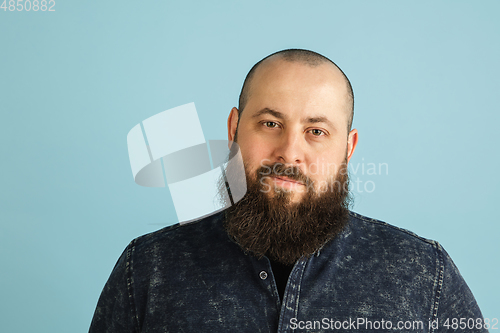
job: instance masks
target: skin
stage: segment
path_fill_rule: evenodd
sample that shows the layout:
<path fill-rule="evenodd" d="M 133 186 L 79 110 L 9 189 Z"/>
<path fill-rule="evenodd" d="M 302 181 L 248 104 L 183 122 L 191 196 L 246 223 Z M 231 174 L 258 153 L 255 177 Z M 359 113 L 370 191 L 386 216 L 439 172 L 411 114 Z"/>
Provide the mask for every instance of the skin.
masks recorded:
<path fill-rule="evenodd" d="M 228 118 L 228 140 L 233 142 L 238 128 L 237 140 L 247 172 L 252 175 L 262 164 L 271 165 L 278 162 L 288 166 L 293 165 L 299 167 L 301 171 L 313 181 L 316 190 L 321 191 L 325 185 L 335 177 L 346 158 L 349 162 L 358 142 L 358 131 L 354 129 L 347 133 L 348 118 L 347 87 L 341 72 L 333 65 L 326 63 L 314 67 L 298 62 L 289 62 L 276 57 L 270 57 L 256 71 L 251 84 L 248 101 L 239 120 L 238 109 L 233 107 Z M 299 202 L 304 195 L 307 187 L 302 183 L 290 180 L 285 174 L 278 177 L 267 177 L 265 181 L 271 186 L 279 186 L 292 192 L 291 202 Z"/>

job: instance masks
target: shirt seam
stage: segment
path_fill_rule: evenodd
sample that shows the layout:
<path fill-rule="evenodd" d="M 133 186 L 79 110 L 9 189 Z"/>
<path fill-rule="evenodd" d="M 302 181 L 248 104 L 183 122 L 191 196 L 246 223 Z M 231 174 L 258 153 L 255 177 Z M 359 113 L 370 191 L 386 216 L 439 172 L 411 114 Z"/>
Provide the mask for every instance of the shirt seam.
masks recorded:
<path fill-rule="evenodd" d="M 134 320 L 135 327 L 135 331 L 138 332 L 140 331 L 140 327 L 137 308 L 135 303 L 134 294 L 133 290 L 134 290 L 133 266 L 133 258 L 135 250 L 136 239 L 133 239 L 129 245 L 127 252 L 126 272 L 127 280 L 127 287 L 129 303 L 131 308 L 131 315 Z"/>
<path fill-rule="evenodd" d="M 435 246 L 437 254 L 437 265 L 438 273 L 435 278 L 434 287 L 435 291 L 433 304 L 431 308 L 431 322 L 434 322 L 438 317 L 439 304 L 441 296 L 443 286 L 444 278 L 444 261 L 443 254 L 441 250 L 442 249 L 439 243 L 435 241 Z M 431 327 L 430 333 L 434 332 L 434 327 Z"/>
<path fill-rule="evenodd" d="M 284 321 L 286 316 L 287 310 L 286 301 L 288 301 L 289 295 L 292 293 L 290 289 L 291 289 L 289 282 L 295 278 L 292 275 L 297 267 L 295 266 L 292 271 L 287 282 L 282 303 L 282 307 L 285 307 L 281 309 L 280 313 L 278 325 L 278 332 L 286 332 L 285 327 L 286 327 Z M 296 273 L 298 279 L 297 286 L 297 291 L 295 297 L 295 307 L 293 311 L 294 318 L 297 318 L 298 314 L 299 300 L 300 296 L 301 284 L 306 265 L 309 260 L 307 259 L 300 259 L 296 264 L 301 266 L 300 271 Z M 301 262 L 301 260 L 306 260 L 305 262 Z"/>
<path fill-rule="evenodd" d="M 303 262 L 302 265 L 298 283 L 296 299 L 295 300 L 295 308 L 294 315 L 296 319 L 298 317 L 298 313 L 299 301 L 301 289 L 301 284 L 306 266 L 309 260 L 309 258 Z"/>

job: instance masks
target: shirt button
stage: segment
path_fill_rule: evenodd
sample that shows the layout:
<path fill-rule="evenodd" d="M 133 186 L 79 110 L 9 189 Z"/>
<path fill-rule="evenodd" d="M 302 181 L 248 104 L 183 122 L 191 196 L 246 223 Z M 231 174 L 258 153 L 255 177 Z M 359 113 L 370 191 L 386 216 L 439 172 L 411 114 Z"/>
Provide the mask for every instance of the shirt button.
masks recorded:
<path fill-rule="evenodd" d="M 261 271 L 259 275 L 262 280 L 265 280 L 266 279 L 268 275 L 266 271 Z"/>

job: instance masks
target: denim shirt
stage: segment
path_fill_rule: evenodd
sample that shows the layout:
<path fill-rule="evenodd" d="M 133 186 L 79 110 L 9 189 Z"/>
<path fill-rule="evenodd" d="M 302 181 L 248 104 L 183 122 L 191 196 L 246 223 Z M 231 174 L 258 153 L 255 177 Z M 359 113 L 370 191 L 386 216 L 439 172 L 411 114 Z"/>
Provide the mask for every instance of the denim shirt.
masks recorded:
<path fill-rule="evenodd" d="M 467 332 L 487 332 L 482 327 L 482 315 L 471 292 L 449 256 L 439 243 L 422 238 L 406 230 L 350 212 L 348 224 L 340 234 L 309 258 L 303 257 L 297 261 L 289 277 L 284 297 L 280 300 L 268 257 L 259 259 L 242 251 L 229 237 L 223 227 L 224 213 L 219 213 L 190 224 L 170 226 L 135 239 L 127 247 L 116 264 L 101 294 L 89 332 L 326 332 L 336 330 L 347 332 L 433 332 L 452 331 L 462 318 L 469 324 Z"/>

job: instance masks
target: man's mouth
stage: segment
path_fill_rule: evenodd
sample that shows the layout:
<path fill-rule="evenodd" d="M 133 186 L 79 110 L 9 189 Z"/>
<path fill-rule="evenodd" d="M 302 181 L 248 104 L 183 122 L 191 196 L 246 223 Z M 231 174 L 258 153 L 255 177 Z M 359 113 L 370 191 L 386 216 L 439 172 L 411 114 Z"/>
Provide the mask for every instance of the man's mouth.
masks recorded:
<path fill-rule="evenodd" d="M 279 186 L 286 187 L 294 187 L 300 185 L 304 186 L 304 184 L 302 182 L 290 179 L 290 178 L 282 176 L 272 176 L 272 178 L 275 184 Z"/>

